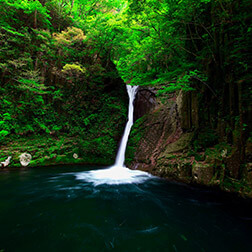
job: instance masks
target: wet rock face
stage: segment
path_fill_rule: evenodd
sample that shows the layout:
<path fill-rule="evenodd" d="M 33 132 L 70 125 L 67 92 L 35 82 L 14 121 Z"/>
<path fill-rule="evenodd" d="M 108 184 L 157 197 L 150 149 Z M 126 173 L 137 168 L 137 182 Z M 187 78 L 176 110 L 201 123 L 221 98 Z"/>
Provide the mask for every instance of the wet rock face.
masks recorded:
<path fill-rule="evenodd" d="M 170 178 L 188 183 L 193 183 L 206 184 L 210 182 L 213 175 L 213 167 L 203 165 L 193 166 L 193 160 L 184 157 L 184 152 L 192 141 L 194 134 L 190 129 L 198 127 L 198 108 L 197 97 L 192 93 L 179 92 L 177 95 L 174 93 L 167 96 L 162 100 L 166 103 L 161 102 L 160 98 L 155 96 L 155 90 L 140 87 L 135 102 L 135 111 L 134 118 L 139 119 L 133 126 L 130 138 L 129 147 L 135 149 L 134 156 L 130 166 L 133 169 L 139 169 L 147 171 L 159 176 Z"/>
<path fill-rule="evenodd" d="M 154 89 L 152 89 L 140 87 L 135 98 L 134 107 L 135 107 L 134 114 L 134 121 L 135 121 L 140 118 L 144 115 L 148 113 L 153 109 L 155 108 L 156 104 L 156 97 Z"/>
<path fill-rule="evenodd" d="M 198 108 L 197 97 L 192 93 L 186 93 L 181 91 L 176 95 L 175 93 L 167 95 L 163 98 L 162 102 L 160 97 L 156 97 L 156 90 L 153 88 L 140 87 L 135 100 L 135 104 L 134 120 L 141 118 L 138 123 L 133 125 L 132 132 L 130 138 L 135 145 L 128 146 L 135 149 L 133 160 L 130 165 L 131 168 L 136 169 L 141 169 L 151 171 L 157 167 L 170 153 L 180 152 L 187 148 L 191 141 L 194 133 L 189 133 L 191 128 L 198 128 Z"/>
<path fill-rule="evenodd" d="M 216 186 L 223 190 L 231 192 L 237 192 L 241 195 L 252 198 L 252 177 L 251 154 L 252 145 L 247 142 L 246 149 L 246 155 L 250 164 L 243 169 L 242 175 L 240 171 L 241 164 L 239 152 L 235 149 L 227 157 L 227 149 L 221 149 L 217 146 L 196 152 L 192 149 L 192 145 L 199 127 L 199 111 L 200 111 L 197 93 L 193 91 L 191 92 L 178 92 L 161 97 L 155 95 L 155 90 L 144 88 L 140 88 L 135 103 L 135 119 L 137 119 L 132 128 L 128 144 L 126 156 L 126 163 L 128 168 L 148 171 L 154 175 L 185 183 L 212 186 Z"/>
<path fill-rule="evenodd" d="M 173 96 L 169 101 L 168 104 L 163 104 L 159 103 L 152 99 L 153 97 L 153 92 L 151 91 L 144 90 L 139 92 L 138 101 L 137 99 L 136 105 L 137 116 L 144 114 L 133 126 L 132 131 L 130 138 L 129 144 L 129 148 L 135 148 L 135 152 L 134 154 L 133 161 L 130 166 L 131 168 L 136 169 L 142 169 L 150 171 L 154 167 L 156 166 L 158 158 L 168 145 L 175 142 L 179 139 L 182 132 L 179 124 L 177 106 Z M 148 113 L 144 110 L 138 107 L 137 108 L 138 104 L 145 105 L 139 101 L 147 98 L 148 96 L 147 103 L 149 106 L 147 110 L 151 110 Z"/>
<path fill-rule="evenodd" d="M 175 105 L 172 106 L 174 107 L 170 110 L 164 107 L 163 106 L 152 112 L 151 115 L 146 117 L 146 121 L 143 122 L 146 128 L 145 129 L 144 137 L 140 142 L 135 157 L 135 162 L 141 164 L 140 166 L 148 167 L 155 167 L 157 158 L 166 145 L 170 142 L 174 142 L 176 139 L 176 135 L 181 133 L 177 132 L 176 113 Z M 166 115 L 170 112 L 170 116 Z"/>

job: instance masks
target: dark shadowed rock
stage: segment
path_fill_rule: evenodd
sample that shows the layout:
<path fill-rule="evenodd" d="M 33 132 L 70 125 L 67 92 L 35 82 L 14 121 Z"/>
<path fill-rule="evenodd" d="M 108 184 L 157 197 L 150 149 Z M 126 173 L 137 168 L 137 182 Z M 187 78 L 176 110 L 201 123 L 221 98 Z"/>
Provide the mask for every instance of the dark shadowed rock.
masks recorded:
<path fill-rule="evenodd" d="M 151 89 L 140 87 L 135 98 L 134 107 L 135 105 L 134 116 L 134 121 L 138 119 L 155 108 L 156 104 L 156 97 L 154 89 Z"/>
<path fill-rule="evenodd" d="M 230 176 L 233 178 L 237 179 L 238 178 L 240 174 L 239 174 L 241 163 L 240 158 L 240 154 L 238 150 L 237 150 L 233 152 L 229 158 L 228 156 L 226 163 L 227 163 L 226 167 L 227 165 L 227 171 L 228 171 Z"/>
<path fill-rule="evenodd" d="M 199 112 L 198 101 L 196 92 L 184 92 L 181 90 L 176 98 L 176 102 L 178 107 L 178 111 L 180 119 L 181 127 L 184 131 L 189 130 L 193 128 L 198 128 L 199 126 Z"/>

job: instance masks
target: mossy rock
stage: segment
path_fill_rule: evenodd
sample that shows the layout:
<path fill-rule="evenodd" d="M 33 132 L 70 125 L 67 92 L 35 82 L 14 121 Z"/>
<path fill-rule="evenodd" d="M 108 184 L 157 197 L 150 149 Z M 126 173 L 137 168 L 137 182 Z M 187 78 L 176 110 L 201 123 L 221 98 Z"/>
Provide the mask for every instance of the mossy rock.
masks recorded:
<path fill-rule="evenodd" d="M 169 156 L 173 153 L 180 152 L 187 148 L 188 148 L 189 144 L 190 144 L 194 134 L 195 133 L 192 132 L 188 133 L 183 133 L 180 138 L 176 141 L 166 146 L 164 153 L 161 154 L 161 156 L 166 157 L 171 157 Z"/>
<path fill-rule="evenodd" d="M 212 180 L 212 179 L 214 175 L 214 171 L 213 166 L 212 164 L 208 164 L 200 162 L 198 163 L 195 162 L 192 166 L 192 175 L 193 181 L 200 184 L 209 185 Z"/>

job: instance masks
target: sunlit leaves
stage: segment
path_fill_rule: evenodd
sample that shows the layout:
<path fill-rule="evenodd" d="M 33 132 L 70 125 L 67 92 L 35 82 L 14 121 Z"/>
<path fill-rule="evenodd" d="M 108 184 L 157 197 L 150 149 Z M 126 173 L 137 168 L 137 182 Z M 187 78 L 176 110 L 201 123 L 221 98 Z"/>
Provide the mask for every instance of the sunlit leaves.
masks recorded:
<path fill-rule="evenodd" d="M 86 37 L 81 29 L 74 27 L 68 27 L 66 31 L 62 31 L 61 33 L 54 33 L 54 35 L 53 35 L 58 44 L 67 45 L 69 45 L 73 43 L 80 43 L 84 41 Z"/>
<path fill-rule="evenodd" d="M 181 76 L 187 76 L 186 72 L 193 71 L 195 67 L 189 62 L 187 62 L 191 55 L 196 57 L 197 53 L 188 47 L 188 40 L 192 40 L 195 38 L 188 38 L 188 33 L 187 26 L 194 22 L 201 14 L 205 9 L 204 5 L 210 1 L 180 0 L 147 0 L 141 1 L 129 0 L 128 5 L 127 12 L 122 15 L 122 20 L 125 20 L 123 26 L 128 28 L 126 31 L 128 35 L 127 39 L 123 42 L 123 49 L 118 52 L 119 56 L 115 61 L 121 75 L 125 82 L 137 85 L 154 84 L 163 84 L 173 82 Z M 179 82 L 174 84 L 179 88 L 188 88 Z"/>
<path fill-rule="evenodd" d="M 75 64 L 67 64 L 63 67 L 62 72 L 65 73 L 75 72 L 80 73 L 85 73 L 86 71 L 87 70 L 83 67 L 79 65 Z"/>

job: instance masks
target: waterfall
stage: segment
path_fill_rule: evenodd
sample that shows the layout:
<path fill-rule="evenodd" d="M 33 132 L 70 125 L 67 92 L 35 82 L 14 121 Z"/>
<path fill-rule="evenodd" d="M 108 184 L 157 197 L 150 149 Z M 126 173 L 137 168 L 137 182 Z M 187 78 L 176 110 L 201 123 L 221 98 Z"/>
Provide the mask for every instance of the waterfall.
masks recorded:
<path fill-rule="evenodd" d="M 124 166 L 125 157 L 125 153 L 129 136 L 131 128 L 133 124 L 134 103 L 134 100 L 137 92 L 138 86 L 134 86 L 126 85 L 129 98 L 128 117 L 128 119 L 124 132 L 121 142 L 116 158 L 115 166 L 122 167 Z"/>
<path fill-rule="evenodd" d="M 133 105 L 137 90 L 138 86 L 134 86 L 126 85 L 129 98 L 128 119 L 120 145 L 117 155 L 115 164 L 111 167 L 105 169 L 101 169 L 74 173 L 76 179 L 91 183 L 95 186 L 107 184 L 106 185 L 128 184 L 133 183 L 142 183 L 145 181 L 153 178 L 153 176 L 146 172 L 141 171 L 137 170 L 131 170 L 124 166 L 126 148 L 131 128 L 133 124 L 133 117 L 134 107 Z"/>

